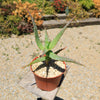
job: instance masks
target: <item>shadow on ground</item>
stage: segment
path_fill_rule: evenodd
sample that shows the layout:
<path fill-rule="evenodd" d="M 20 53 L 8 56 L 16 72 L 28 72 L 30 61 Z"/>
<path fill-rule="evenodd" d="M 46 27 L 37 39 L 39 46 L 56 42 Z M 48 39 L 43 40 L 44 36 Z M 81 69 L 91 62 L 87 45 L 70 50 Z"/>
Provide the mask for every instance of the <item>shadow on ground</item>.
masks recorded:
<path fill-rule="evenodd" d="M 61 98 L 56 96 L 54 100 L 65 100 Z M 44 100 L 41 98 L 37 98 L 37 100 Z"/>

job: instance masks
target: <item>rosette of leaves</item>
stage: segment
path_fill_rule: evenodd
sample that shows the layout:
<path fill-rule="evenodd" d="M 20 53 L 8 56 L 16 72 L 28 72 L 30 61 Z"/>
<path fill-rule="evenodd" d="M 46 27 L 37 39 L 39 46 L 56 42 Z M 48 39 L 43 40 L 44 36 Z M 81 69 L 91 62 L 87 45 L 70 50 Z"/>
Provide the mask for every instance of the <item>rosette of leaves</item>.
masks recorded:
<path fill-rule="evenodd" d="M 43 51 L 43 54 L 39 56 L 36 60 L 33 61 L 29 64 L 23 67 L 24 68 L 27 66 L 31 65 L 35 63 L 42 62 L 44 61 L 47 67 L 48 67 L 48 66 L 50 62 L 50 61 L 55 60 L 63 61 L 68 62 L 76 63 L 77 64 L 82 65 L 82 64 L 74 60 L 67 57 L 62 57 L 57 55 L 60 51 L 64 50 L 64 48 L 60 49 L 55 52 L 52 51 L 52 50 L 56 45 L 63 34 L 67 27 L 75 17 L 74 17 L 69 21 L 70 22 L 66 24 L 63 29 L 59 32 L 55 38 L 51 41 L 50 40 L 48 36 L 47 31 L 45 31 L 45 41 L 44 46 L 42 43 L 39 38 L 38 34 L 37 27 L 32 16 L 30 14 L 33 23 L 34 29 L 35 39 L 36 43 L 39 48 L 39 49 Z"/>

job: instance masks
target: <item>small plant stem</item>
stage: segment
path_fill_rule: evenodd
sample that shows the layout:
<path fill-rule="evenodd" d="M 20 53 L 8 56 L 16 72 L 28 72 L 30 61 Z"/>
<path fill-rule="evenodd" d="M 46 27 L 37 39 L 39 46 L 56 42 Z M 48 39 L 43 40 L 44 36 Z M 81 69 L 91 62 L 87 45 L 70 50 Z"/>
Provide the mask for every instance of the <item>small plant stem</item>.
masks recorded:
<path fill-rule="evenodd" d="M 46 60 L 45 62 L 47 67 L 49 64 L 49 60 Z"/>

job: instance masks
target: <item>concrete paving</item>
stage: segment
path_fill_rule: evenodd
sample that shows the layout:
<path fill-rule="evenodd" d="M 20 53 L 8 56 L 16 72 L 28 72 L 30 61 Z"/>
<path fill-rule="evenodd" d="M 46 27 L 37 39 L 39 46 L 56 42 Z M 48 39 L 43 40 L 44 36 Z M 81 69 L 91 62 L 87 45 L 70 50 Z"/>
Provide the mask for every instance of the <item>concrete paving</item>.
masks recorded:
<path fill-rule="evenodd" d="M 75 64 L 67 63 L 70 67 L 69 71 L 57 95 L 60 98 L 64 100 L 100 100 L 100 25 L 93 25 L 91 26 L 77 27 L 69 28 L 67 29 L 59 42 L 54 50 L 67 46 L 66 50 L 62 51 L 59 55 L 64 56 L 66 56 L 76 60 L 86 65 L 86 67 L 80 66 Z M 37 98 L 35 95 L 24 89 L 18 85 L 18 84 L 23 77 L 28 73 L 30 69 L 28 67 L 24 69 L 21 68 L 22 66 L 27 64 L 31 61 L 33 57 L 31 56 L 36 56 L 38 53 L 41 54 L 38 49 L 35 42 L 34 35 L 35 34 L 30 34 L 32 35 L 27 35 L 19 37 L 14 36 L 14 35 L 10 38 L 4 39 L 6 38 L 1 38 L 0 41 L 0 100 L 36 100 Z M 56 28 L 54 29 L 49 29 L 47 30 L 51 40 L 52 40 L 61 29 L 60 28 Z M 44 41 L 44 30 L 40 35 L 42 41 Z"/>

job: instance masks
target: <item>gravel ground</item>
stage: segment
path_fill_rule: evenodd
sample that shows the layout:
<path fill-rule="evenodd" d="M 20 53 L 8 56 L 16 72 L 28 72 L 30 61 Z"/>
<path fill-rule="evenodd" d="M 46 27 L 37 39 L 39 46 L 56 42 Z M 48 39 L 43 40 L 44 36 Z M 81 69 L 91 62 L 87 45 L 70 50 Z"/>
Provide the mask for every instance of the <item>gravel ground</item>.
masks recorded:
<path fill-rule="evenodd" d="M 66 56 L 77 60 L 86 65 L 86 67 L 81 66 L 74 64 L 69 63 L 67 64 L 71 67 L 67 75 L 66 76 L 64 81 L 57 95 L 59 97 L 65 100 L 100 100 L 100 25 L 95 25 L 91 26 L 79 27 L 68 28 L 65 32 L 58 44 L 57 43 L 56 49 L 62 47 L 67 46 L 66 50 L 62 51 L 59 55 L 64 56 Z M 38 54 L 42 54 L 39 52 L 34 40 L 34 35 L 32 34 L 28 35 L 19 37 L 13 36 L 10 38 L 4 39 L 0 39 L 0 77 L 1 75 L 0 82 L 0 100 L 36 100 L 36 95 L 32 94 L 18 85 L 19 81 L 25 76 L 30 69 L 28 68 L 23 69 L 21 68 L 22 66 L 27 64 L 32 60 L 32 56 L 34 56 Z M 48 32 L 51 39 L 62 29 L 56 28 L 54 29 L 49 29 Z M 42 31 L 41 35 L 41 39 L 43 42 L 43 35 L 44 31 Z"/>

